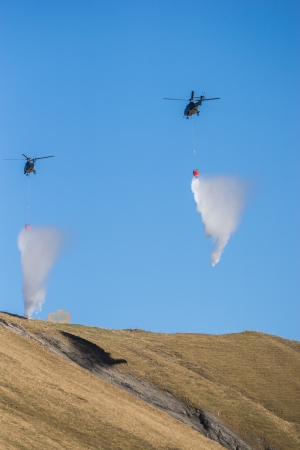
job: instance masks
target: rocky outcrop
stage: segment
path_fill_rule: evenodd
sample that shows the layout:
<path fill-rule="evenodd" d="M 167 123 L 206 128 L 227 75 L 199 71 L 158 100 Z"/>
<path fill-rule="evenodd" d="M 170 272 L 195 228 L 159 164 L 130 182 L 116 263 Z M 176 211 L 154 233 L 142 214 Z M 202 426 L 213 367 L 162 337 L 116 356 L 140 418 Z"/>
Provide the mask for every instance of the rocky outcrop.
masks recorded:
<path fill-rule="evenodd" d="M 206 436 L 211 439 L 217 442 L 221 445 L 227 449 L 238 450 L 251 450 L 251 447 L 249 446 L 235 434 L 227 428 L 212 414 L 208 412 L 203 410 L 199 410 L 199 420 L 206 432 Z"/>

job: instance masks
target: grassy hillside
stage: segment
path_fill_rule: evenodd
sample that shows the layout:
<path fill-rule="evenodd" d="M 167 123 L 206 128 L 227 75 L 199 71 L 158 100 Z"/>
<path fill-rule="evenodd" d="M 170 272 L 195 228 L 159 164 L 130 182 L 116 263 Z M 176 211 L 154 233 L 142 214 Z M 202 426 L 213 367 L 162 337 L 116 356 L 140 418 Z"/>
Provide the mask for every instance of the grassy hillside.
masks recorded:
<path fill-rule="evenodd" d="M 192 449 L 215 450 L 222 449 L 219 445 L 207 439 L 189 427 L 96 377 L 80 367 L 68 362 L 31 340 L 0 326 L 0 448 L 48 449 L 139 449 Z M 43 323 L 25 321 L 29 329 L 43 327 Z"/>
<path fill-rule="evenodd" d="M 19 324 L 33 335 L 45 333 L 61 337 L 61 331 L 83 338 L 102 348 L 116 360 L 126 359 L 127 364 L 118 364 L 113 368 L 118 372 L 134 374 L 172 393 L 192 407 L 201 407 L 212 413 L 229 428 L 254 448 L 286 450 L 300 448 L 300 403 L 300 344 L 277 337 L 251 332 L 219 336 L 192 334 L 177 334 L 169 335 L 130 330 L 125 331 L 107 330 L 77 325 L 60 325 L 40 321 L 20 319 L 0 313 L 0 318 Z M 33 448 L 174 449 L 221 449 L 222 447 L 164 413 L 142 402 L 46 349 L 41 345 L 0 326 L 0 412 L 1 430 L 0 441 L 15 448 Z"/>

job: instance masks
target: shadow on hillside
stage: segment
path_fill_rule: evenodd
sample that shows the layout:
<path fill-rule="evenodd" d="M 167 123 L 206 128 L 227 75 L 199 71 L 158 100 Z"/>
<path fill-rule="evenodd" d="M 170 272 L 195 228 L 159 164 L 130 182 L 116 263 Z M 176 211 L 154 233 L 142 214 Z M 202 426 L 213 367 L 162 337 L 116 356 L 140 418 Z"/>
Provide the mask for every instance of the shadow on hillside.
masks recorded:
<path fill-rule="evenodd" d="M 85 339 L 67 332 L 61 331 L 62 335 L 67 338 L 72 345 L 79 353 L 81 357 L 81 361 L 80 362 L 74 353 L 71 357 L 72 359 L 76 359 L 76 362 L 82 366 L 90 370 L 92 368 L 96 366 L 110 366 L 118 364 L 125 364 L 128 362 L 124 359 L 115 359 L 111 357 L 110 353 L 106 352 L 101 348 L 95 344 Z"/>

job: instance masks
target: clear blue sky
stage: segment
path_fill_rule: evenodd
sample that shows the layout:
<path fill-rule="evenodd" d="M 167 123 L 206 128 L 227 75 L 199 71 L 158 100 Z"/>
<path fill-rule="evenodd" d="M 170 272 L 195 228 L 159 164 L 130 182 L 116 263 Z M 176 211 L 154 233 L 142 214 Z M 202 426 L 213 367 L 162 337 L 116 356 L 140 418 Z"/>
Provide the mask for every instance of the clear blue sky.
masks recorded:
<path fill-rule="evenodd" d="M 153 331 L 176 332 L 223 333 L 246 330 L 257 330 L 299 340 L 299 255 L 300 251 L 299 184 L 299 46 L 300 4 L 295 0 L 213 1 L 80 1 L 54 0 L 50 2 L 2 0 L 0 4 L 0 158 L 19 158 L 22 152 L 31 156 L 56 155 L 53 159 L 37 162 L 37 174 L 31 176 L 31 224 L 40 225 L 53 224 L 69 231 L 72 237 L 69 249 L 56 264 L 50 278 L 48 294 L 42 312 L 33 317 L 46 319 L 48 313 L 62 307 L 70 312 L 72 322 L 110 328 L 140 328 Z M 184 102 L 166 102 L 163 97 L 188 98 L 192 89 L 199 95 L 222 97 L 219 102 L 206 102 L 194 121 L 197 151 L 197 166 L 203 174 L 225 173 L 253 179 L 255 191 L 238 230 L 229 242 L 219 264 L 213 269 L 210 264 L 211 242 L 207 239 L 190 188 L 194 167 L 191 120 L 183 119 Z M 26 222 L 27 184 L 22 161 L 1 161 L 0 309 L 23 315 L 22 277 L 17 240 L 18 233 Z"/>

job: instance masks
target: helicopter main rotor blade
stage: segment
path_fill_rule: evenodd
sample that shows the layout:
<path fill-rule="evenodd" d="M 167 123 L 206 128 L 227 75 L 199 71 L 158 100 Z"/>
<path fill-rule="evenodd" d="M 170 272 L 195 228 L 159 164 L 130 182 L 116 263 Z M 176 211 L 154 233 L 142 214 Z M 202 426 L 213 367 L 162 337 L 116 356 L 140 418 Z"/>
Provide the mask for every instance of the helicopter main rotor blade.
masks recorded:
<path fill-rule="evenodd" d="M 20 158 L 16 159 L 14 159 L 8 158 L 10 159 L 5 158 L 2 160 L 20 160 L 24 161 L 24 160 Z"/>
<path fill-rule="evenodd" d="M 32 159 L 28 157 L 24 154 L 21 155 L 23 156 L 28 160 Z"/>
<path fill-rule="evenodd" d="M 47 157 L 43 157 L 33 158 L 33 161 L 35 161 L 39 159 L 43 159 L 53 157 L 55 156 L 45 156 Z"/>
<path fill-rule="evenodd" d="M 202 99 L 203 101 L 210 100 L 214 100 L 219 99 L 221 98 L 204 98 Z"/>
<path fill-rule="evenodd" d="M 162 99 L 171 100 L 175 100 L 184 101 L 188 101 L 190 100 L 184 99 L 180 99 L 168 98 L 164 98 Z"/>

